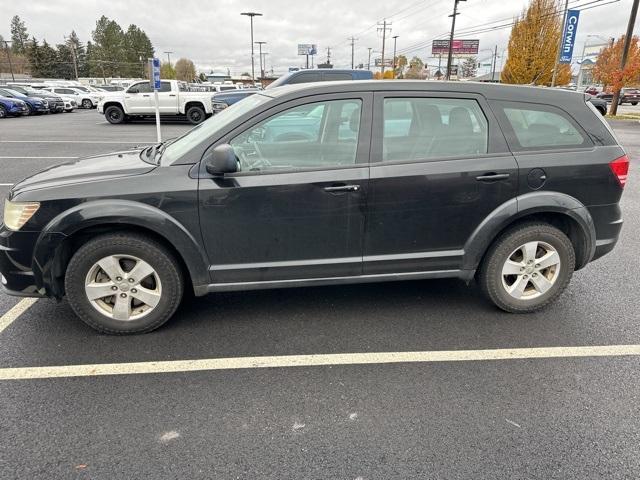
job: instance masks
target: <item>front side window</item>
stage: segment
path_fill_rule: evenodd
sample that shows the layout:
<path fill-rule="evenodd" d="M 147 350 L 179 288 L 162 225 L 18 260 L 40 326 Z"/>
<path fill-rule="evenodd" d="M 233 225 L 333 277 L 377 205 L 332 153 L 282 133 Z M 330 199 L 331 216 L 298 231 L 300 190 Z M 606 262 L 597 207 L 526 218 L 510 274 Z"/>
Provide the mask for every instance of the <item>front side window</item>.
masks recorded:
<path fill-rule="evenodd" d="M 521 106 L 511 105 L 503 107 L 504 113 L 514 133 L 519 146 L 526 149 L 584 146 L 587 140 L 560 110 L 550 106 L 525 105 Z"/>
<path fill-rule="evenodd" d="M 240 161 L 240 171 L 268 171 L 341 166 L 355 163 L 362 102 L 357 99 L 351 99 L 310 103 L 294 107 L 279 113 L 265 120 L 245 131 L 233 139 L 230 143 Z"/>
<path fill-rule="evenodd" d="M 132 85 L 129 90 L 137 90 L 138 93 L 147 93 L 151 92 L 151 87 L 149 83 L 150 82 L 143 82 Z"/>
<path fill-rule="evenodd" d="M 424 160 L 449 156 L 470 156 L 487 153 L 488 149 L 488 127 L 486 119 L 477 102 L 471 99 L 437 98 L 388 98 L 384 99 L 383 130 L 383 161 Z"/>

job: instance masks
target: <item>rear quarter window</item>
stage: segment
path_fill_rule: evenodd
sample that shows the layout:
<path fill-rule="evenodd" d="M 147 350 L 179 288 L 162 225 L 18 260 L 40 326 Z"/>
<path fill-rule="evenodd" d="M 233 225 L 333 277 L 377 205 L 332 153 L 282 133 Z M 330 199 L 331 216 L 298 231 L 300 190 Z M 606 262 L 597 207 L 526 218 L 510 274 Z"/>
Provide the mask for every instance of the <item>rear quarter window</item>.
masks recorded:
<path fill-rule="evenodd" d="M 593 145 L 587 134 L 583 130 L 568 114 L 559 108 L 549 105 L 534 104 L 514 102 L 499 102 L 499 111 L 504 130 L 512 150 L 564 149 L 582 147 L 589 147 Z"/>

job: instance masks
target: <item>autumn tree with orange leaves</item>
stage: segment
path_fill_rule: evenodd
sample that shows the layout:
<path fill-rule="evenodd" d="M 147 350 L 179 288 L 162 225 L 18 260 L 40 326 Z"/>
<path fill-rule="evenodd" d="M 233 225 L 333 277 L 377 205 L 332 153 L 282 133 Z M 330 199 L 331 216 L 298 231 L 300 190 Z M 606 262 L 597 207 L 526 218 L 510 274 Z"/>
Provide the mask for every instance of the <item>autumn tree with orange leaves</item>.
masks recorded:
<path fill-rule="evenodd" d="M 620 69 L 622 53 L 625 39 L 625 36 L 621 36 L 618 40 L 604 48 L 600 52 L 593 70 L 593 78 L 603 85 L 603 89 L 614 91 L 626 86 L 640 84 L 640 48 L 638 36 L 632 36 L 629 52 L 624 70 Z"/>
<path fill-rule="evenodd" d="M 521 17 L 515 19 L 510 36 L 508 48 L 508 56 L 501 75 L 501 82 L 516 84 L 551 85 L 554 67 L 562 34 L 562 9 L 559 0 L 531 0 L 529 6 L 523 10 Z M 556 84 L 561 85 L 569 83 L 571 78 L 571 69 L 569 64 L 562 64 L 558 66 Z"/>

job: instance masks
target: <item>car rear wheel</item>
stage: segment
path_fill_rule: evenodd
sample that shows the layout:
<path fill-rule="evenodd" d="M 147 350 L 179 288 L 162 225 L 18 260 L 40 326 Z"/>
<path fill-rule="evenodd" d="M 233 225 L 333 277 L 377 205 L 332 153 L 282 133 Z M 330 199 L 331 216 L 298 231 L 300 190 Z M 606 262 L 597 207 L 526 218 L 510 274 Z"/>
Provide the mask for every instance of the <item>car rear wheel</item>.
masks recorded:
<path fill-rule="evenodd" d="M 105 111 L 105 117 L 109 123 L 114 124 L 119 124 L 124 122 L 125 116 L 124 112 L 121 107 L 117 106 L 109 106 Z"/>
<path fill-rule="evenodd" d="M 485 256 L 478 275 L 481 288 L 487 297 L 497 306 L 503 310 L 514 313 L 526 313 L 536 311 L 555 301 L 563 292 L 571 279 L 575 266 L 575 253 L 571 242 L 563 232 L 549 224 L 541 223 L 526 223 L 511 229 L 500 236 Z"/>
<path fill-rule="evenodd" d="M 83 99 L 82 102 L 82 107 L 86 109 L 90 109 L 93 108 L 93 104 L 90 99 Z"/>
<path fill-rule="evenodd" d="M 149 332 L 164 324 L 173 314 L 179 305 L 183 292 L 183 279 L 174 257 L 165 247 L 155 241 L 141 235 L 126 233 L 120 233 L 96 237 L 82 246 L 71 258 L 65 276 L 65 288 L 68 301 L 75 313 L 87 324 L 100 332 L 112 334 L 131 334 Z"/>
<path fill-rule="evenodd" d="M 186 113 L 187 120 L 192 124 L 198 124 L 202 122 L 206 119 L 206 115 L 204 111 L 201 107 L 195 106 L 190 106 Z"/>
<path fill-rule="evenodd" d="M 33 115 L 34 114 L 33 109 L 31 105 L 27 103 L 26 105 L 27 111 L 25 114 L 27 116 Z"/>

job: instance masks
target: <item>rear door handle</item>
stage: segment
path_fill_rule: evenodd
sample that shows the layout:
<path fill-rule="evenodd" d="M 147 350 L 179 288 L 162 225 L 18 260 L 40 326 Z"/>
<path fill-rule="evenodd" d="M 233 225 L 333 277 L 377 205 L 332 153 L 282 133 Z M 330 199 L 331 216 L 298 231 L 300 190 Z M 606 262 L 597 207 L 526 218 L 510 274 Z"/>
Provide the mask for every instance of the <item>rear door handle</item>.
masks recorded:
<path fill-rule="evenodd" d="M 173 94 L 170 94 L 169 97 L 174 97 L 177 95 Z"/>
<path fill-rule="evenodd" d="M 349 192 L 353 191 L 357 191 L 360 189 L 360 185 L 334 185 L 332 186 L 326 187 L 325 186 L 324 191 L 332 193 Z"/>
<path fill-rule="evenodd" d="M 511 176 L 510 175 L 509 173 L 496 174 L 498 173 L 487 173 L 487 174 L 479 176 L 476 177 L 476 180 L 488 183 L 494 182 L 507 179 Z"/>

